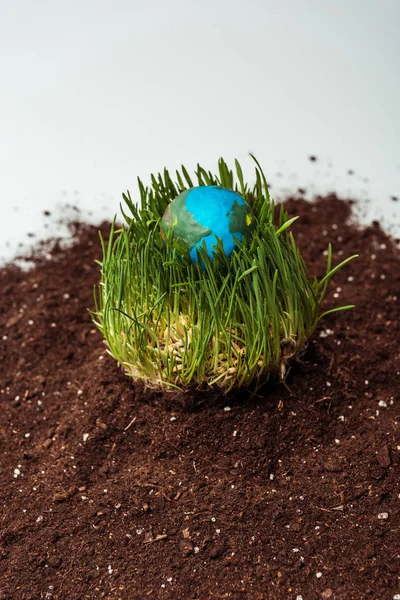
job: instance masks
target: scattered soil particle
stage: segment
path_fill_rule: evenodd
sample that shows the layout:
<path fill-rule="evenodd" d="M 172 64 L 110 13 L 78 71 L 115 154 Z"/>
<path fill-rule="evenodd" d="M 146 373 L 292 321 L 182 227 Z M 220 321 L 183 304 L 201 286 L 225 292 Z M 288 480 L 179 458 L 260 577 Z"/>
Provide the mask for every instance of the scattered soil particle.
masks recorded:
<path fill-rule="evenodd" d="M 386 468 L 388 468 L 391 464 L 391 460 L 389 447 L 388 445 L 384 445 L 377 453 L 377 460 L 381 467 Z"/>
<path fill-rule="evenodd" d="M 34 256 L 35 267 L 25 273 L 12 264 L 0 270 L 0 406 L 0 598 L 21 600 L 48 599 L 56 600 L 161 598 L 178 600 L 216 598 L 246 599 L 391 599 L 400 592 L 400 403 L 400 251 L 378 225 L 359 229 L 350 220 L 351 204 L 332 196 L 310 203 L 294 198 L 286 203 L 291 216 L 301 215 L 293 230 L 311 272 L 320 277 L 326 268 L 326 247 L 332 242 L 334 264 L 354 253 L 361 255 L 335 276 L 326 299 L 326 308 L 355 303 L 355 310 L 327 316 L 320 324 L 299 364 L 292 365 L 286 385 L 269 384 L 258 395 L 242 392 L 223 399 L 211 394 L 183 402 L 148 391 L 124 376 L 108 353 L 86 310 L 93 305 L 92 288 L 100 274 L 95 259 L 101 257 L 96 227 L 74 224 L 75 241 L 70 247 L 57 243 Z M 109 224 L 100 227 L 106 236 Z"/>

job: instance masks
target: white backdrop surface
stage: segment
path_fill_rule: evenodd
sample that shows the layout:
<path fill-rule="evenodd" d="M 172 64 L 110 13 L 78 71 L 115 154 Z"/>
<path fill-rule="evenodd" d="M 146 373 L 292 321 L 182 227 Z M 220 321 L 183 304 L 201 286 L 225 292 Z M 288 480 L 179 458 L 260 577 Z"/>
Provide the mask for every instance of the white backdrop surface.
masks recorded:
<path fill-rule="evenodd" d="M 272 185 L 272 194 L 280 198 L 302 186 L 309 197 L 332 190 L 367 202 L 365 219 L 378 218 L 397 235 L 400 230 L 400 40 L 400 1 L 394 0 L 204 0 L 200 3 L 189 0 L 150 0 L 0 0 L 0 261 L 12 257 L 21 243 L 56 233 L 55 225 L 45 230 L 44 209 L 60 215 L 66 204 L 79 206 L 82 218 L 96 222 L 117 212 L 122 190 L 130 189 L 135 195 L 137 175 L 146 180 L 151 172 L 177 167 L 182 163 L 192 170 L 198 162 L 213 170 L 219 156 L 241 159 L 250 178 L 252 166 L 248 153 L 256 153 Z M 318 160 L 312 163 L 308 156 L 315 155 Z"/>

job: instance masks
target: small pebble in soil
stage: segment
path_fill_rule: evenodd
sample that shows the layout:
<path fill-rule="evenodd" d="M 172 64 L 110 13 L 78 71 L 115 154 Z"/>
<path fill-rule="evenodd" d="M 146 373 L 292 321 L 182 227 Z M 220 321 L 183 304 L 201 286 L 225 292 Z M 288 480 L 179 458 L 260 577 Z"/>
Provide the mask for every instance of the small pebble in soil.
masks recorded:
<path fill-rule="evenodd" d="M 387 512 L 383 512 L 378 514 L 378 519 L 383 520 L 384 520 L 388 519 L 389 515 Z"/>
<path fill-rule="evenodd" d="M 334 331 L 330 329 L 327 329 L 320 332 L 320 336 L 321 338 L 325 338 L 329 336 L 334 334 Z"/>
<path fill-rule="evenodd" d="M 225 408 L 224 406 L 224 411 L 227 412 L 231 411 L 231 407 L 230 406 L 226 406 Z"/>
<path fill-rule="evenodd" d="M 316 576 L 319 580 L 322 576 L 322 572 L 317 572 L 316 575 Z"/>

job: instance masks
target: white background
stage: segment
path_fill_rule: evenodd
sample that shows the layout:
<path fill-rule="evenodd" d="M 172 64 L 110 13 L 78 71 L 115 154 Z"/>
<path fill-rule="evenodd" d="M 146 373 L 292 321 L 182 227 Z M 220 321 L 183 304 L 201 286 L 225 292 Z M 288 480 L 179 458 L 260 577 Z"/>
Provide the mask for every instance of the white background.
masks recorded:
<path fill-rule="evenodd" d="M 219 156 L 243 160 L 246 173 L 251 177 L 250 151 L 257 155 L 277 197 L 305 186 L 308 196 L 333 190 L 347 196 L 370 200 L 368 218 L 377 216 L 400 231 L 400 203 L 390 199 L 400 195 L 400 34 L 400 0 L 205 0 L 150 0 L 0 0 L 0 260 L 13 255 L 18 242 L 26 242 L 28 232 L 44 235 L 45 209 L 59 215 L 66 203 L 79 205 L 84 219 L 111 218 L 118 209 L 121 193 L 128 188 L 135 194 L 137 174 L 145 180 L 151 172 L 184 164 L 191 170 L 198 162 L 213 170 Z M 319 158 L 314 164 L 307 159 L 312 154 Z"/>

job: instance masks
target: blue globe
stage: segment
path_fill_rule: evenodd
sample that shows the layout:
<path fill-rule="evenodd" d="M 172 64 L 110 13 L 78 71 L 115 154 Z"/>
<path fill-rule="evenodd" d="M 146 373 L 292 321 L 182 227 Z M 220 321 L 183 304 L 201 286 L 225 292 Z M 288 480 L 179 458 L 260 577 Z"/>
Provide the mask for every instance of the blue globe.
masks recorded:
<path fill-rule="evenodd" d="M 185 242 L 189 249 L 192 260 L 197 263 L 197 253 L 196 249 L 205 243 L 208 254 L 213 260 L 218 237 L 222 241 L 224 252 L 229 257 L 237 245 L 237 241 L 241 242 L 244 238 L 249 238 L 254 227 L 254 216 L 250 207 L 239 194 L 231 190 L 218 186 L 199 186 L 184 191 L 175 198 L 168 206 L 162 218 L 162 231 L 172 230 L 175 238 Z"/>

